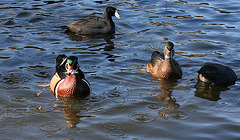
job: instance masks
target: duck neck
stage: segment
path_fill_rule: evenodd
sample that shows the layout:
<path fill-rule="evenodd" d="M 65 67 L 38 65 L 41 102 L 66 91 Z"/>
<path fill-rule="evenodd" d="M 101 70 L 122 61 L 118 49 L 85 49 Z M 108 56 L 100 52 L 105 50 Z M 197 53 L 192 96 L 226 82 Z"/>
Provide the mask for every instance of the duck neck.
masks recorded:
<path fill-rule="evenodd" d="M 164 64 L 163 63 L 165 70 L 166 71 L 171 71 L 172 69 L 172 59 L 170 58 L 165 58 L 165 61 L 163 62 Z"/>
<path fill-rule="evenodd" d="M 165 55 L 165 62 L 171 64 L 172 62 L 172 58 L 170 57 L 166 57 Z"/>

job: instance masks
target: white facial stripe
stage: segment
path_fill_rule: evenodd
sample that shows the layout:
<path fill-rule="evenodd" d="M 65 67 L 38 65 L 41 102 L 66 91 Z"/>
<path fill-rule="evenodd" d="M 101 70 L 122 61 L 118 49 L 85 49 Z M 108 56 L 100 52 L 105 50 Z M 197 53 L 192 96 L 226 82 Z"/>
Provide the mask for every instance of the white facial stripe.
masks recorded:
<path fill-rule="evenodd" d="M 120 15 L 118 14 L 117 9 L 115 12 L 115 16 L 119 19 L 120 19 Z"/>
<path fill-rule="evenodd" d="M 65 58 L 60 65 L 60 66 L 64 64 L 63 63 L 68 59 L 66 58 Z"/>
<path fill-rule="evenodd" d="M 58 82 L 56 86 L 54 92 L 55 90 L 55 95 L 57 98 L 58 95 L 57 90 L 59 86 L 64 80 L 63 78 L 62 80 Z"/>

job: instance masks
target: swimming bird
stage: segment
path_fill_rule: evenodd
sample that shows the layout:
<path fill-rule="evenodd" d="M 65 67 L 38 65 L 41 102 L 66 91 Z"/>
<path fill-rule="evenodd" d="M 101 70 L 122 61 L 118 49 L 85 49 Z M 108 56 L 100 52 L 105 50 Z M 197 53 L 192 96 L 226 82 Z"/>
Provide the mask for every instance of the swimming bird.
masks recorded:
<path fill-rule="evenodd" d="M 115 25 L 112 19 L 112 16 L 116 16 L 119 20 L 120 19 L 120 15 L 118 14 L 117 9 L 113 6 L 109 6 L 105 9 L 104 14 L 104 19 L 99 17 L 91 17 L 78 20 L 72 22 L 66 25 L 65 28 L 67 28 L 69 31 L 81 34 L 114 34 L 115 32 Z"/>
<path fill-rule="evenodd" d="M 204 82 L 206 82 L 211 83 L 215 85 L 226 84 L 235 84 L 236 79 L 237 81 L 237 76 L 234 71 L 230 68 L 226 66 L 220 65 L 222 64 L 212 63 L 205 63 L 198 71 L 198 79 Z"/>
<path fill-rule="evenodd" d="M 51 91 L 57 98 L 58 96 L 65 97 L 79 97 L 86 96 L 90 94 L 90 85 L 86 78 L 84 74 L 79 68 L 78 60 L 76 56 L 71 56 L 67 57 L 66 55 L 62 54 L 60 55 L 58 55 L 56 59 L 56 70 L 54 75 L 52 79 L 51 78 L 50 87 Z"/>
<path fill-rule="evenodd" d="M 163 55 L 162 53 L 158 51 L 154 51 L 151 57 L 151 59 L 148 63 L 146 69 L 146 71 L 154 76 L 154 77 L 159 78 L 173 79 L 177 79 L 181 78 L 182 74 L 181 66 L 178 63 L 173 57 L 175 51 L 174 50 L 174 45 L 171 41 L 167 42 L 165 48 L 164 47 L 164 51 Z"/>

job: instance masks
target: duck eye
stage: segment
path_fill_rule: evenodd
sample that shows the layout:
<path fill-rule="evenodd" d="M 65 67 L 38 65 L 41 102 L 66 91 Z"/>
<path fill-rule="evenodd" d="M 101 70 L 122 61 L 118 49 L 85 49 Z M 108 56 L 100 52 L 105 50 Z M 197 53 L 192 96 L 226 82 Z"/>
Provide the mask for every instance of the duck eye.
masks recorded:
<path fill-rule="evenodd" d="M 78 67 L 78 65 L 76 61 L 73 66 L 73 68 L 75 71 Z"/>

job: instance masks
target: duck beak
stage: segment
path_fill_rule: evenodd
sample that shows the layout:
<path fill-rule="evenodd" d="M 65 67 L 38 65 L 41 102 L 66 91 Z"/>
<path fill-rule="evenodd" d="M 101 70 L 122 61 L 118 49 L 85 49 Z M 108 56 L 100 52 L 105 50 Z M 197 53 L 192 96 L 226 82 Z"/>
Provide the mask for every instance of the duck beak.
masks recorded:
<path fill-rule="evenodd" d="M 165 59 L 170 59 L 171 58 L 170 51 L 168 51 L 165 55 Z"/>
<path fill-rule="evenodd" d="M 67 70 L 67 74 L 71 75 L 72 74 L 78 74 L 78 71 L 76 70 L 74 70 L 73 66 L 68 66 Z"/>
<path fill-rule="evenodd" d="M 165 59 L 169 59 L 173 57 L 173 53 L 171 51 L 167 50 L 166 49 L 165 55 Z"/>
<path fill-rule="evenodd" d="M 73 70 L 74 72 L 73 67 L 74 66 L 69 66 L 68 64 L 67 73 L 69 74 L 73 74 Z"/>
<path fill-rule="evenodd" d="M 119 19 L 120 19 L 120 15 L 118 14 L 117 9 L 115 12 L 115 16 Z"/>

